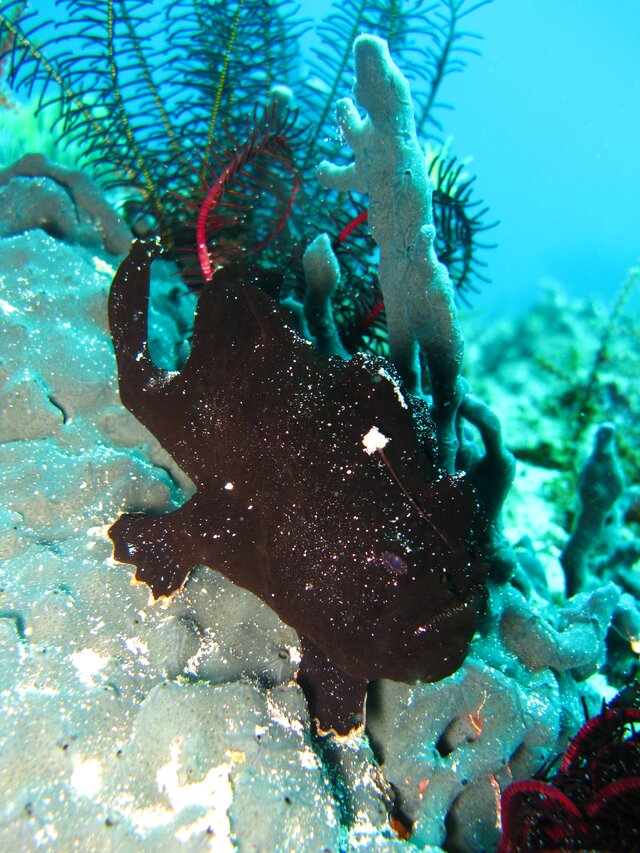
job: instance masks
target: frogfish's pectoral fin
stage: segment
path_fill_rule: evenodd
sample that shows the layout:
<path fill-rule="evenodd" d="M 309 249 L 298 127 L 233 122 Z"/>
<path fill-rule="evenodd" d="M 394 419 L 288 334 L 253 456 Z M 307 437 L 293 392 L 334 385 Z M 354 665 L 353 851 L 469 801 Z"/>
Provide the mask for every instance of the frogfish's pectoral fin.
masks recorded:
<path fill-rule="evenodd" d="M 170 596 L 182 588 L 191 570 L 200 560 L 199 539 L 192 528 L 191 517 L 192 507 L 190 501 L 174 512 L 158 516 L 139 514 L 124 514 L 110 527 L 108 534 L 114 545 L 114 558 L 118 561 L 136 566 L 135 579 L 148 585 L 154 597 Z"/>
<path fill-rule="evenodd" d="M 305 637 L 301 636 L 302 657 L 296 678 L 306 697 L 312 717 L 316 719 L 319 733 L 326 734 L 331 731 L 343 736 L 364 727 L 365 715 L 364 709 L 368 680 L 349 676 L 333 664 L 320 649 Z"/>

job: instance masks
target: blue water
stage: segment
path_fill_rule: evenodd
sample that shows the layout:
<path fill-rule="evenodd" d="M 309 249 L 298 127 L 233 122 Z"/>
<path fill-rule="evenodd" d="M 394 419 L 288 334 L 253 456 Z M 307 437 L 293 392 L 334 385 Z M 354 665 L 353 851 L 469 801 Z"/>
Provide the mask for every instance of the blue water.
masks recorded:
<path fill-rule="evenodd" d="M 489 256 L 492 286 L 484 292 L 483 304 L 518 308 L 546 277 L 559 281 L 572 294 L 597 294 L 608 300 L 620 286 L 629 267 L 640 260 L 640 170 L 638 160 L 640 133 L 640 1 L 622 0 L 605 4 L 596 0 L 496 0 L 469 20 L 484 37 L 483 56 L 474 60 L 465 74 L 449 80 L 447 95 L 456 106 L 447 123 L 460 151 L 473 154 L 480 189 L 502 223 L 495 233 L 500 248 Z"/>

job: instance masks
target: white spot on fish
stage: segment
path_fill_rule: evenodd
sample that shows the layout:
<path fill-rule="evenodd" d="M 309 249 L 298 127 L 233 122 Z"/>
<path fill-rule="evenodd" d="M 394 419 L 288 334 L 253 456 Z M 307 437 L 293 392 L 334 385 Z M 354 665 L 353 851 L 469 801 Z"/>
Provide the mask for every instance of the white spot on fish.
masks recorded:
<path fill-rule="evenodd" d="M 376 426 L 374 426 L 362 437 L 362 442 L 365 452 L 370 455 L 377 451 L 382 450 L 388 443 L 390 439 L 382 434 Z"/>

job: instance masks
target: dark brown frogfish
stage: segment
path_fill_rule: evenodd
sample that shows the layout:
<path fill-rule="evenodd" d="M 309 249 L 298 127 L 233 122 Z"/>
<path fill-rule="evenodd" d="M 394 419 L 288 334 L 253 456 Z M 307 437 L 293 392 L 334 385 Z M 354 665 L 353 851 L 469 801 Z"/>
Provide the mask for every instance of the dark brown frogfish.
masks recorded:
<path fill-rule="evenodd" d="M 180 372 L 163 371 L 150 360 L 147 329 L 150 272 L 155 246 L 136 241 L 115 276 L 109 296 L 109 322 L 117 360 L 121 400 L 194 481 L 198 491 L 182 507 L 165 515 L 123 514 L 109 529 L 116 560 L 136 566 L 135 578 L 148 584 L 154 597 L 170 596 L 182 588 L 193 566 L 203 564 L 253 592 L 300 636 L 302 657 L 297 676 L 320 730 L 345 734 L 363 725 L 367 683 L 373 679 L 436 681 L 454 672 L 461 665 L 485 603 L 484 570 L 471 541 L 478 503 L 465 475 L 445 476 L 437 469 L 433 435 L 423 412 L 421 434 L 390 368 L 381 360 L 359 355 L 348 361 L 322 355 L 290 328 L 280 305 L 255 286 L 241 282 L 237 271 L 221 271 L 199 297 L 190 356 Z"/>

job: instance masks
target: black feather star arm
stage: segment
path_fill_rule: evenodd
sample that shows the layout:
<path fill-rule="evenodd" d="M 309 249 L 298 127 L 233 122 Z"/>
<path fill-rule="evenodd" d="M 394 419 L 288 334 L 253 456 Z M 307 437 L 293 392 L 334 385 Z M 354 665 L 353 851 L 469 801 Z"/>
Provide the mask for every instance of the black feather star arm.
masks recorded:
<path fill-rule="evenodd" d="M 243 129 L 247 115 L 251 115 L 257 103 L 265 105 L 272 86 L 290 82 L 295 76 L 298 63 L 298 40 L 305 27 L 304 21 L 298 18 L 298 7 L 290 0 L 220 0 L 213 2 L 198 0 L 179 0 L 166 8 L 168 41 L 177 58 L 172 71 L 180 80 L 181 90 L 175 104 L 184 130 L 188 132 L 191 145 L 198 149 L 201 159 L 207 162 L 216 136 L 224 135 L 223 126 L 235 135 Z"/>
<path fill-rule="evenodd" d="M 459 299 L 468 304 L 467 293 L 478 292 L 477 282 L 489 282 L 483 272 L 486 264 L 479 255 L 485 250 L 495 248 L 495 244 L 483 241 L 480 236 L 497 225 L 497 221 L 487 222 L 488 207 L 480 200 L 474 197 L 475 177 L 467 175 L 465 163 L 448 154 L 446 146 L 428 151 L 428 169 L 434 185 L 433 207 L 436 230 L 436 249 L 438 257 L 447 267 Z"/>
<path fill-rule="evenodd" d="M 412 55 L 413 64 L 421 69 L 421 78 L 427 84 L 422 88 L 419 81 L 412 88 L 417 107 L 416 114 L 416 127 L 419 138 L 442 132 L 442 124 L 435 114 L 439 109 L 450 108 L 449 104 L 439 100 L 441 86 L 446 76 L 464 70 L 469 57 L 480 53 L 476 45 L 482 37 L 478 34 L 463 28 L 468 17 L 489 4 L 492 0 L 438 0 L 431 9 L 426 24 L 420 30 L 423 37 L 418 45 L 411 44 L 408 50 Z"/>

